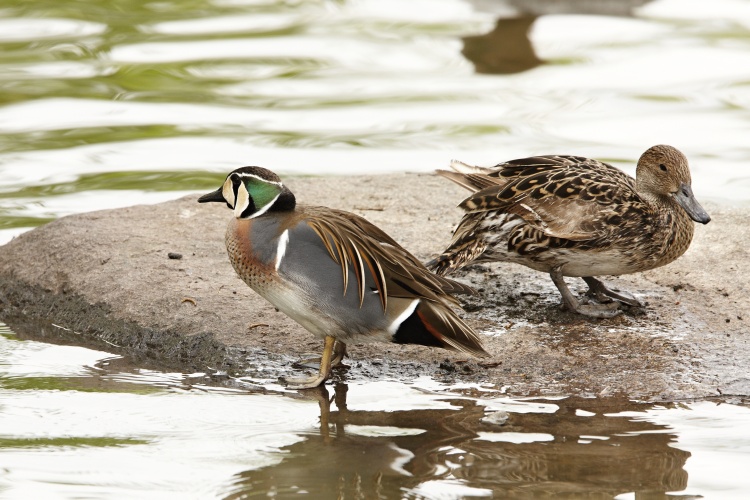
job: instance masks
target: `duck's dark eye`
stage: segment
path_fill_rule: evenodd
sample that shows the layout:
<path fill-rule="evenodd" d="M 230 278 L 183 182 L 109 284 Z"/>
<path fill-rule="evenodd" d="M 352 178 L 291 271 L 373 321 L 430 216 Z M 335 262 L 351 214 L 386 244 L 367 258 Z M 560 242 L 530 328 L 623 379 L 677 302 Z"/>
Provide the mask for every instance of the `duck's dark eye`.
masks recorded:
<path fill-rule="evenodd" d="M 659 164 L 659 166 L 660 170 L 665 171 L 667 171 L 667 167 L 662 163 L 663 164 Z"/>

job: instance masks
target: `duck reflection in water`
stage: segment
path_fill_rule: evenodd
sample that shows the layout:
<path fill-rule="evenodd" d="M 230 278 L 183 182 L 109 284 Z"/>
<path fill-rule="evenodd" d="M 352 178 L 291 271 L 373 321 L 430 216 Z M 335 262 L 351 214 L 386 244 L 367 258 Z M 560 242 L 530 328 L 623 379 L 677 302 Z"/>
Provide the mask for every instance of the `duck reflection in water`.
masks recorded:
<path fill-rule="evenodd" d="M 463 37 L 462 55 L 473 64 L 477 73 L 484 74 L 511 74 L 523 72 L 534 68 L 544 63 L 536 54 L 528 33 L 537 18 L 543 15 L 570 14 L 586 14 L 631 17 L 636 8 L 647 3 L 651 0 L 469 0 L 476 10 L 483 11 L 496 12 L 499 16 L 493 29 L 485 34 Z"/>
<path fill-rule="evenodd" d="M 320 406 L 320 431 L 284 449 L 283 459 L 275 465 L 238 474 L 225 491 L 225 498 L 236 499 L 269 494 L 282 498 L 304 492 L 316 498 L 389 498 L 418 497 L 455 491 L 457 497 L 484 497 L 506 498 L 584 495 L 593 498 L 611 498 L 622 493 L 635 492 L 636 497 L 661 498 L 670 491 L 670 498 L 680 498 L 674 493 L 686 489 L 688 476 L 683 467 L 690 453 L 671 446 L 675 439 L 666 427 L 640 420 L 612 415 L 624 411 L 645 411 L 653 406 L 621 400 L 574 398 L 538 402 L 559 407 L 555 412 L 511 413 L 503 426 L 481 422 L 487 411 L 481 400 L 446 393 L 444 400 L 451 408 L 398 411 L 372 411 L 350 410 L 346 404 L 348 385 L 337 382 L 332 399 L 325 386 L 306 392 L 306 396 L 316 398 Z"/>

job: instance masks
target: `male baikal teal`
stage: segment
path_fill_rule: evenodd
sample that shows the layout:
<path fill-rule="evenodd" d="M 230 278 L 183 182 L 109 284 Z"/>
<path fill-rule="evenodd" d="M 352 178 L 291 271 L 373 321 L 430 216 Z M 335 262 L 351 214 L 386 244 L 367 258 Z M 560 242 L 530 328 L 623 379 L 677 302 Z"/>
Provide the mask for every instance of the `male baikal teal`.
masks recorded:
<path fill-rule="evenodd" d="M 383 231 L 362 217 L 340 210 L 318 206 L 297 204 L 294 195 L 274 172 L 259 167 L 242 167 L 230 173 L 220 188 L 199 198 L 199 202 L 223 202 L 235 212 L 226 230 L 225 241 L 230 260 L 239 277 L 256 292 L 313 334 L 325 341 L 318 376 L 287 381 L 292 388 L 310 388 L 322 384 L 330 376 L 331 366 L 344 358 L 346 343 L 381 341 L 443 347 L 478 356 L 487 355 L 476 333 L 451 309 L 458 304 L 453 294 L 474 292 L 470 287 L 429 272 L 422 263 Z"/>
<path fill-rule="evenodd" d="M 459 205 L 466 213 L 460 222 L 447 249 L 426 265 L 443 275 L 474 262 L 504 261 L 518 263 L 549 274 L 562 296 L 564 305 L 571 311 L 594 317 L 611 317 L 619 314 L 619 303 L 642 306 L 632 294 L 609 289 L 594 276 L 628 274 L 656 268 L 674 261 L 688 249 L 694 235 L 694 221 L 706 224 L 711 218 L 693 196 L 688 160 L 680 151 L 671 146 L 657 145 L 644 152 L 638 161 L 635 179 L 607 163 L 578 156 L 539 156 L 508 161 L 491 168 L 476 167 L 454 161 L 451 165 L 454 171 L 437 170 L 439 174 L 474 192 Z M 574 297 L 564 281 L 564 276 L 583 278 L 589 287 L 588 294 L 600 303 L 585 304 Z"/>

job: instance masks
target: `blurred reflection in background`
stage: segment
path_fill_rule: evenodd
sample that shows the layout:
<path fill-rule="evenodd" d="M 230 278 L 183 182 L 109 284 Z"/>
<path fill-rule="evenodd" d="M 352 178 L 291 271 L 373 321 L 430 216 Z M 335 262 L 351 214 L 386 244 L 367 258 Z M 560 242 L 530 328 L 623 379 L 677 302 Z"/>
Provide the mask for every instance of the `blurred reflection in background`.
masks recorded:
<path fill-rule="evenodd" d="M 497 21 L 493 30 L 482 35 L 462 37 L 463 47 L 462 54 L 473 63 L 477 73 L 492 74 L 506 74 L 519 73 L 533 68 L 543 63 L 536 55 L 528 32 L 536 19 L 542 15 L 571 14 L 584 14 L 618 16 L 632 16 L 634 8 L 646 4 L 651 0 L 469 0 L 478 11 L 496 12 L 501 16 Z"/>

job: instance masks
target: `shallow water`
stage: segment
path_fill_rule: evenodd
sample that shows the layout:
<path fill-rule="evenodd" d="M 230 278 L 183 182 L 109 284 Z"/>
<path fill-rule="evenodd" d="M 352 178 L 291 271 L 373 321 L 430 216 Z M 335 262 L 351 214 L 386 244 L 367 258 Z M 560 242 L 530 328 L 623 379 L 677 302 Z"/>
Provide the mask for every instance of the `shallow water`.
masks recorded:
<path fill-rule="evenodd" d="M 520 156 L 544 153 L 571 153 L 607 159 L 632 173 L 639 153 L 655 143 L 670 143 L 684 150 L 692 162 L 694 190 L 700 199 L 744 204 L 750 200 L 747 138 L 750 134 L 750 6 L 739 0 L 676 0 L 568 1 L 362 0 L 352 1 L 206 0 L 150 2 L 91 2 L 6 0 L 0 9 L 0 243 L 29 228 L 70 213 L 165 200 L 189 192 L 213 188 L 227 171 L 244 164 L 259 164 L 280 172 L 313 174 L 427 171 L 446 166 L 451 157 L 485 165 Z"/>
<path fill-rule="evenodd" d="M 750 409 L 739 399 L 732 404 L 710 401 L 655 405 L 622 400 L 573 398 L 514 399 L 503 396 L 497 387 L 471 385 L 447 386 L 422 377 L 409 384 L 390 381 L 335 385 L 320 391 L 289 392 L 275 385 L 258 388 L 254 381 L 238 379 L 222 385 L 207 384 L 204 374 L 167 373 L 135 367 L 113 354 L 79 347 L 55 345 L 19 338 L 0 323 L 0 498 L 213 498 L 290 497 L 306 492 L 317 498 L 526 498 L 530 497 L 599 498 L 689 498 L 744 498 L 750 487 Z M 483 421 L 495 417 L 501 424 Z"/>

